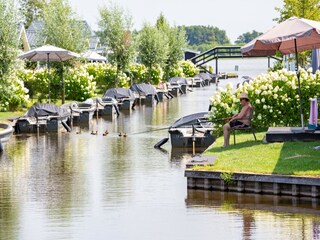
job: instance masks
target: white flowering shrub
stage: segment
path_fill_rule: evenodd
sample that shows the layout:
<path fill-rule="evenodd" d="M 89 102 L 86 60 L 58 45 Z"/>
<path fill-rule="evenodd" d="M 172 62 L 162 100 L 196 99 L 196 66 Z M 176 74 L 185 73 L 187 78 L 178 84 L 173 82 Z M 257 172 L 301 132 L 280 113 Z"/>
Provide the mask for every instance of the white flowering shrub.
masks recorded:
<path fill-rule="evenodd" d="M 238 96 L 243 92 L 248 93 L 251 103 L 255 108 L 254 117 L 253 121 L 254 125 L 259 127 L 282 126 L 301 126 L 300 115 L 300 108 L 297 77 L 295 72 L 288 71 L 284 69 L 257 76 L 253 81 L 245 83 L 235 90 L 229 82 L 225 89 L 219 88 L 214 94 L 210 100 L 211 107 L 210 118 L 214 120 L 220 118 L 229 117 L 238 112 L 241 108 Z M 306 122 L 309 117 L 310 105 L 310 98 L 320 96 L 320 71 L 317 71 L 316 74 L 312 74 L 311 70 L 307 70 L 300 69 L 300 73 L 301 91 L 304 117 Z M 215 124 L 218 129 L 222 127 L 223 122 L 219 121 L 215 121 Z"/>
<path fill-rule="evenodd" d="M 146 81 L 148 71 L 145 65 L 135 63 L 137 64 L 133 64 L 129 65 L 129 70 L 132 75 L 131 76 L 134 84 L 135 83 L 142 83 Z"/>
<path fill-rule="evenodd" d="M 84 66 L 87 72 L 93 77 L 92 81 L 96 82 L 97 86 L 96 86 L 100 93 L 104 93 L 105 90 L 109 88 L 114 88 L 116 84 L 115 83 L 117 74 L 117 70 L 116 67 L 108 63 L 89 63 Z M 129 87 L 130 85 L 130 78 L 124 73 L 120 71 L 119 70 L 117 79 L 118 83 L 118 87 Z"/>
<path fill-rule="evenodd" d="M 19 79 L 16 75 L 17 74 L 11 73 L 7 79 L 6 78 L 5 85 L 1 80 L 0 83 L 0 110 L 1 112 L 8 111 L 12 111 L 16 110 L 23 105 L 25 105 L 28 103 L 29 97 L 28 93 L 28 89 L 24 87 L 24 82 Z"/>
<path fill-rule="evenodd" d="M 65 87 L 66 99 L 78 101 L 83 101 L 94 96 L 95 96 L 96 81 L 93 81 L 93 76 L 89 74 L 86 70 L 84 66 L 80 66 L 80 67 L 69 69 L 69 70 L 65 77 Z"/>

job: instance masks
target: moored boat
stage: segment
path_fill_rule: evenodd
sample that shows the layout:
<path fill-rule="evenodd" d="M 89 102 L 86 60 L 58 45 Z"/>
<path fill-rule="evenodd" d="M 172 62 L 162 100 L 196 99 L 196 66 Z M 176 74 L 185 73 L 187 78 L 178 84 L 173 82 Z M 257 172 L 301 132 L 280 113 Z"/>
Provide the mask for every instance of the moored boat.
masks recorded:
<path fill-rule="evenodd" d="M 0 123 L 0 152 L 4 151 L 3 150 L 3 146 L 10 138 L 10 137 L 12 134 L 14 130 L 12 126 L 9 124 Z"/>
<path fill-rule="evenodd" d="M 212 135 L 213 129 L 212 123 L 208 120 L 208 112 L 201 112 L 185 116 L 181 118 L 176 121 L 169 127 L 169 131 L 170 139 L 172 147 L 187 147 L 185 148 L 193 147 L 193 143 L 196 148 L 207 148 L 215 141 L 216 137 Z"/>
<path fill-rule="evenodd" d="M 70 128 L 67 122 L 70 120 L 71 114 L 65 109 L 61 107 L 57 106 L 53 104 L 46 103 L 44 104 L 36 104 L 29 108 L 26 114 L 13 120 L 14 129 L 16 134 L 23 133 L 49 132 L 57 132 L 61 125 L 68 131 L 70 131 Z"/>
<path fill-rule="evenodd" d="M 118 101 L 118 106 L 120 110 L 129 110 L 134 108 L 134 102 L 135 98 L 134 94 L 130 89 L 126 88 L 111 88 L 106 91 L 103 97 L 104 98 L 113 98 Z"/>

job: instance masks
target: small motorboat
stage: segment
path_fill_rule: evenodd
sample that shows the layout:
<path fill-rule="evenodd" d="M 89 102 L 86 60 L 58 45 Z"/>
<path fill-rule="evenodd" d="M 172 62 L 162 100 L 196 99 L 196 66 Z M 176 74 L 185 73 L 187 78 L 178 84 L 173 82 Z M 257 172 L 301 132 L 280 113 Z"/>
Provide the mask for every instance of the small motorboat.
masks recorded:
<path fill-rule="evenodd" d="M 144 103 L 148 105 L 154 105 L 152 104 L 156 101 L 158 104 L 159 100 L 159 99 L 156 88 L 152 85 L 148 83 L 141 83 L 137 84 L 133 84 L 130 88 L 136 95 L 136 98 L 140 100 L 140 103 Z"/>
<path fill-rule="evenodd" d="M 50 132 L 57 132 L 61 124 L 67 131 L 71 131 L 71 130 L 68 124 L 71 114 L 65 109 L 61 107 L 57 106 L 53 104 L 46 103 L 44 104 L 36 104 L 31 107 L 26 113 L 26 114 L 13 120 L 14 129 L 16 134 L 25 133 Z"/>
<path fill-rule="evenodd" d="M 97 108 L 99 115 L 104 116 L 109 116 L 113 114 L 114 112 L 119 116 L 120 112 L 119 114 L 118 102 L 115 98 L 111 97 L 105 97 L 101 98 L 97 97 L 98 98 L 95 98 Z"/>
<path fill-rule="evenodd" d="M 120 110 L 129 110 L 134 108 L 134 104 L 135 98 L 134 94 L 130 89 L 126 88 L 111 88 L 106 91 L 102 99 L 111 98 L 115 99 L 118 103 L 118 106 Z"/>
<path fill-rule="evenodd" d="M 62 107 L 68 109 L 69 113 L 70 112 L 73 123 L 83 123 L 87 124 L 92 119 L 94 114 L 97 109 L 97 105 L 93 99 L 88 99 L 84 102 L 79 102 L 81 103 L 76 102 L 72 102 L 68 104 L 63 105 Z"/>
<path fill-rule="evenodd" d="M 0 152 L 4 151 L 3 150 L 3 146 L 10 138 L 14 130 L 12 126 L 9 124 L 0 123 Z"/>
<path fill-rule="evenodd" d="M 197 148 L 207 148 L 215 141 L 216 137 L 212 135 L 213 129 L 212 122 L 208 118 L 208 112 L 201 112 L 182 117 L 176 121 L 169 127 L 169 131 L 170 139 L 172 147 L 187 147 L 185 148 L 193 147 L 193 144 Z"/>

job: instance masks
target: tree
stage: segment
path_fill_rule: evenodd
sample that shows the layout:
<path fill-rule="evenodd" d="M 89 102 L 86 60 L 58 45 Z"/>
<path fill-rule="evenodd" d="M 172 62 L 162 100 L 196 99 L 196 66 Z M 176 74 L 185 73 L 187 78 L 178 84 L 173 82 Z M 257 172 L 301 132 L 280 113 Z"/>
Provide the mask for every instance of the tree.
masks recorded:
<path fill-rule="evenodd" d="M 78 52 L 82 52 L 89 47 L 89 43 L 88 45 L 90 34 L 84 26 L 83 21 L 79 19 L 73 11 L 67 0 L 50 0 L 43 9 L 43 17 L 44 27 L 41 33 L 44 43 L 67 49 L 71 51 Z"/>
<path fill-rule="evenodd" d="M 118 74 L 120 70 L 124 71 L 128 66 L 130 62 L 133 58 L 134 52 L 132 36 L 131 27 L 132 29 L 132 18 L 127 14 L 123 11 L 123 9 L 114 4 L 111 3 L 109 7 L 104 7 L 99 10 L 101 19 L 100 19 L 98 24 L 99 28 L 98 35 L 103 43 L 107 44 L 109 52 L 108 57 L 109 61 L 117 66 L 117 73 L 115 82 L 117 88 L 118 84 Z"/>
<path fill-rule="evenodd" d="M 138 51 L 138 60 L 143 64 L 149 68 L 149 72 L 152 67 L 156 65 L 164 66 L 169 54 L 168 40 L 166 35 L 156 27 L 154 27 L 149 24 L 145 24 L 140 32 L 138 36 L 138 41 L 137 45 Z"/>
<path fill-rule="evenodd" d="M 276 8 L 276 10 L 280 13 L 280 17 L 276 19 L 275 20 L 279 23 L 284 21 L 289 18 L 293 16 L 300 17 L 317 21 L 320 21 L 320 0 L 284 0 L 284 4 L 283 8 Z M 298 55 L 299 65 L 303 67 L 307 65 L 309 61 L 307 60 L 311 58 L 311 50 L 307 51 L 301 52 Z"/>
<path fill-rule="evenodd" d="M 262 34 L 261 32 L 258 32 L 254 30 L 251 33 L 249 32 L 244 33 L 238 37 L 236 41 L 235 40 L 235 44 L 244 44 L 249 43 L 249 42 Z"/>
<path fill-rule="evenodd" d="M 203 46 L 209 46 L 226 45 L 230 44 L 230 41 L 226 35 L 226 33 L 224 30 L 220 30 L 219 28 L 211 26 L 205 26 L 200 25 L 196 26 L 181 26 L 178 28 L 184 28 L 186 32 L 186 36 L 188 44 L 194 49 L 199 51 L 198 46 L 202 45 Z"/>
<path fill-rule="evenodd" d="M 19 9 L 23 16 L 24 20 L 23 19 L 25 28 L 28 28 L 33 20 L 40 19 L 42 15 L 42 11 L 46 3 L 46 1 L 40 0 L 20 0 L 18 1 L 20 6 Z"/>
<path fill-rule="evenodd" d="M 1 44 L 0 51 L 0 83 L 5 85 L 11 70 L 14 64 L 18 54 L 18 42 L 19 44 L 18 37 L 18 18 L 17 11 L 14 6 L 14 0 L 0 0 L 0 40 Z"/>
<path fill-rule="evenodd" d="M 276 8 L 276 10 L 280 13 L 280 17 L 276 19 L 275 20 L 280 23 L 281 22 L 293 16 L 300 17 L 313 20 L 319 21 L 320 19 L 320 1 L 318 0 L 283 0 L 284 4 L 283 8 Z"/>
<path fill-rule="evenodd" d="M 89 40 L 90 34 L 87 29 L 85 29 L 84 23 L 79 19 L 73 11 L 67 0 L 50 0 L 43 8 L 42 18 L 44 26 L 41 32 L 41 36 L 42 40 L 45 44 L 49 44 L 75 52 L 81 53 L 82 52 L 89 47 Z M 64 93 L 64 82 L 63 77 L 64 67 L 64 63 L 58 62 L 53 65 L 56 69 L 60 77 L 61 82 L 57 83 L 53 83 L 53 96 L 57 99 L 59 90 L 62 88 L 62 103 L 64 103 L 65 94 Z"/>
<path fill-rule="evenodd" d="M 166 61 L 165 60 L 166 73 L 167 79 L 168 77 L 170 67 L 172 67 L 177 64 L 179 60 L 183 58 L 184 49 L 187 45 L 185 33 L 184 29 L 175 27 L 170 27 L 170 26 L 168 22 L 165 18 L 163 14 L 161 13 L 156 23 L 156 25 L 157 29 L 163 33 L 163 35 L 167 36 L 168 53 Z"/>
<path fill-rule="evenodd" d="M 18 53 L 19 39 L 19 35 L 18 12 L 14 5 L 14 0 L 0 0 L 0 44 L 1 42 L 0 52 L 0 111 L 5 111 L 16 108 L 20 103 L 24 102 L 26 96 L 26 92 L 24 91 L 24 87 L 22 82 L 17 80 L 15 73 L 15 71 L 18 67 L 17 59 Z"/>

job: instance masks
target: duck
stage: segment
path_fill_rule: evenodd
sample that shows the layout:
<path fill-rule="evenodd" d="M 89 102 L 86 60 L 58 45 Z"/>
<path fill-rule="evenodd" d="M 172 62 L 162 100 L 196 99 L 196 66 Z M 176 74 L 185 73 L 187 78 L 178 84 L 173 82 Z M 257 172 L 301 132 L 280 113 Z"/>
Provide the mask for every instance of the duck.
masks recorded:
<path fill-rule="evenodd" d="M 119 134 L 119 137 L 123 136 L 122 135 L 121 131 Z"/>
<path fill-rule="evenodd" d="M 124 132 L 123 137 L 127 137 L 127 134 L 125 133 Z"/>
<path fill-rule="evenodd" d="M 107 130 L 103 133 L 103 136 L 107 136 L 109 133 Z"/>
<path fill-rule="evenodd" d="M 92 131 L 91 134 L 93 135 L 97 135 L 98 133 L 98 131 L 94 131 L 96 132 Z"/>

